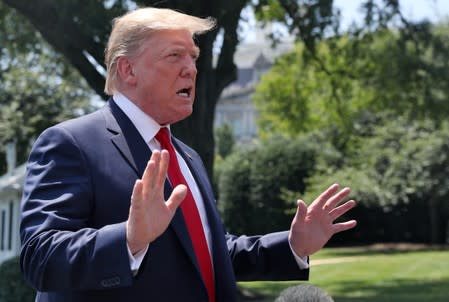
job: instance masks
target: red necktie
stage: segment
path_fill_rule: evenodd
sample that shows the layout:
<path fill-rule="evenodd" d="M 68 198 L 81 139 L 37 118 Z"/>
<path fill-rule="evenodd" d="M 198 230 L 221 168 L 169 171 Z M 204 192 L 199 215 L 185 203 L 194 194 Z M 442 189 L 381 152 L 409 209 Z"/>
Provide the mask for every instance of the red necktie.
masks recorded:
<path fill-rule="evenodd" d="M 209 297 L 209 302 L 215 302 L 215 293 L 214 278 L 212 268 L 212 263 L 199 213 L 194 199 L 187 183 L 181 172 L 174 147 L 170 140 L 168 128 L 162 127 L 156 135 L 156 139 L 160 142 L 162 149 L 166 149 L 169 153 L 170 159 L 168 170 L 168 176 L 172 184 L 173 188 L 180 184 L 184 184 L 188 189 L 187 195 L 180 206 L 184 217 L 197 260 L 199 264 L 203 280 L 207 289 Z"/>

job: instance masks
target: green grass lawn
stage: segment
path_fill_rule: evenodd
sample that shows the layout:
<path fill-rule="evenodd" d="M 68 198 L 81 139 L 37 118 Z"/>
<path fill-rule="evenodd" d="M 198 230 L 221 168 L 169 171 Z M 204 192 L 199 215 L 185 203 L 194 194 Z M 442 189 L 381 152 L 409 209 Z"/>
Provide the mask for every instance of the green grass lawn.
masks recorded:
<path fill-rule="evenodd" d="M 401 302 L 421 302 L 425 301 L 438 302 L 449 302 L 449 250 L 392 251 L 372 250 L 367 250 L 363 248 L 326 248 L 311 257 L 312 265 L 309 283 L 319 286 L 330 294 L 336 302 L 384 302 L 388 301 Z M 270 297 L 262 301 L 273 301 L 282 289 L 301 282 L 246 282 L 239 285 L 243 287 L 263 294 Z M 347 262 L 314 265 L 313 260 L 331 259 L 329 258 L 346 260 Z"/>

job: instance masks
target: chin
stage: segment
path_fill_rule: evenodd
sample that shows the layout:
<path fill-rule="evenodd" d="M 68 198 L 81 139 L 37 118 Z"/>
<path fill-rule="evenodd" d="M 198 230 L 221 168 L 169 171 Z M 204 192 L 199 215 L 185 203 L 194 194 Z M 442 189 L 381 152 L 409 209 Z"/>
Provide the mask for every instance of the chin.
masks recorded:
<path fill-rule="evenodd" d="M 183 112 L 180 116 L 179 120 L 182 120 L 190 116 L 193 112 L 193 110 L 190 110 Z"/>
<path fill-rule="evenodd" d="M 175 123 L 183 120 L 190 116 L 192 114 L 193 110 L 192 109 L 190 110 L 186 110 L 181 112 L 177 112 L 179 113 L 173 116 L 175 117 L 173 118 L 167 123 L 165 124 L 173 124 Z"/>

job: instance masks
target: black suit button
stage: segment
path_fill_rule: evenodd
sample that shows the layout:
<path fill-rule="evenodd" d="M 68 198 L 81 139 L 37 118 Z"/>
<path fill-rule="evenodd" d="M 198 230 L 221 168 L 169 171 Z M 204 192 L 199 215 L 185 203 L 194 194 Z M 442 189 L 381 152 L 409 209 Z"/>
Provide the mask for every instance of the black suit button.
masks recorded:
<path fill-rule="evenodd" d="M 118 286 L 120 283 L 121 282 L 120 277 L 113 277 L 111 278 L 105 279 L 101 281 L 101 285 L 104 287 L 108 288 L 111 287 Z"/>

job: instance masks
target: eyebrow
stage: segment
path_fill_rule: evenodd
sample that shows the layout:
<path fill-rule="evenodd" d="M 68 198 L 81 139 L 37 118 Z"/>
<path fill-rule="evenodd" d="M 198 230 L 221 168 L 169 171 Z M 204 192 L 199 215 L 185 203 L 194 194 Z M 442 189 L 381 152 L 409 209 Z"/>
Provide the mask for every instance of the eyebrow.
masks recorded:
<path fill-rule="evenodd" d="M 195 54 L 198 58 L 200 54 L 200 48 L 197 46 L 195 46 L 194 49 Z"/>
<path fill-rule="evenodd" d="M 188 49 L 189 48 L 183 45 L 175 45 L 171 48 L 169 47 L 168 49 L 178 50 L 187 51 Z M 193 54 L 197 57 L 199 57 L 200 53 L 200 49 L 199 47 L 195 45 L 193 48 Z"/>

